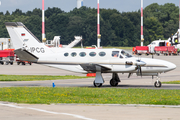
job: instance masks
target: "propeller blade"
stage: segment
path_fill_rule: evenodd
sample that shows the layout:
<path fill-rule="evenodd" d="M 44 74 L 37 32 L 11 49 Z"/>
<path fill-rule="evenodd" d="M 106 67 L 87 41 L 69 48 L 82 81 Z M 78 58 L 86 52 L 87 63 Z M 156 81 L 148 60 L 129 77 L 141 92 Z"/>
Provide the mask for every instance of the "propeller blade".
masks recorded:
<path fill-rule="evenodd" d="M 132 73 L 129 73 L 128 77 L 129 79 Z"/>
<path fill-rule="evenodd" d="M 140 67 L 140 72 L 142 78 L 142 74 L 141 65 Z"/>

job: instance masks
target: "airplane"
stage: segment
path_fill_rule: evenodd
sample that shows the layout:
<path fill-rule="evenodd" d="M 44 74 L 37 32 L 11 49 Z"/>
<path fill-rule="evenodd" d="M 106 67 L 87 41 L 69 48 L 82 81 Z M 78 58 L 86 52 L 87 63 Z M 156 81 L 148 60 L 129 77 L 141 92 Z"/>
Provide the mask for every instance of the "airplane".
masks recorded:
<path fill-rule="evenodd" d="M 146 58 L 142 58 L 140 59 L 131 55 L 131 54 L 122 49 L 94 49 L 72 48 L 51 48 L 47 47 L 44 43 L 41 43 L 38 39 L 23 23 L 19 22 L 6 22 L 5 24 L 14 46 L 16 55 L 22 60 L 31 62 L 48 66 L 75 72 L 87 74 L 88 73 L 96 73 L 95 79 L 93 83 L 95 87 L 100 87 L 104 84 L 104 80 L 101 73 L 112 73 L 112 78 L 110 81 L 110 86 L 117 86 L 120 81 L 121 81 L 117 73 L 129 73 L 128 78 L 135 72 L 138 76 L 157 76 L 157 79 L 154 84 L 155 87 L 161 87 L 161 83 L 159 79 L 159 74 L 168 72 L 175 69 L 176 65 L 170 62 L 162 60 Z"/>

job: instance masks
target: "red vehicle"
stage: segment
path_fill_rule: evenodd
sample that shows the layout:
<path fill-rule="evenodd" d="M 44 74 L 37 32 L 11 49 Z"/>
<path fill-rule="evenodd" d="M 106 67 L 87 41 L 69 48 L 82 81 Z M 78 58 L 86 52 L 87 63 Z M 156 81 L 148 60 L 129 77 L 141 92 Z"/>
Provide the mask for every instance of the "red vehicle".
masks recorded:
<path fill-rule="evenodd" d="M 32 65 L 32 63 L 31 62 L 19 60 L 19 58 L 17 56 L 16 59 L 17 65 L 21 65 L 19 64 L 26 65 L 27 64 Z"/>
<path fill-rule="evenodd" d="M 156 46 L 154 49 L 155 53 L 158 55 L 162 54 L 167 55 L 171 55 L 172 54 L 177 55 L 177 49 L 173 46 Z"/>
<path fill-rule="evenodd" d="M 13 65 L 14 57 L 14 52 L 11 50 L 0 50 L 0 64 L 4 65 L 2 64 L 6 63 L 8 66 L 9 62 L 12 66 Z"/>
<path fill-rule="evenodd" d="M 149 55 L 149 47 L 147 46 L 137 46 L 133 48 L 133 53 L 135 54 L 142 55 L 140 54 L 145 54 Z"/>
<path fill-rule="evenodd" d="M 177 55 L 177 48 L 176 50 L 175 46 L 157 46 L 153 47 L 145 46 L 135 46 L 137 47 L 133 47 L 133 52 L 132 50 L 133 54 L 141 55 L 142 54 L 150 55 L 148 54 L 154 54 L 161 55 L 159 54 L 169 55 L 173 55 L 171 54 L 176 55 Z"/>

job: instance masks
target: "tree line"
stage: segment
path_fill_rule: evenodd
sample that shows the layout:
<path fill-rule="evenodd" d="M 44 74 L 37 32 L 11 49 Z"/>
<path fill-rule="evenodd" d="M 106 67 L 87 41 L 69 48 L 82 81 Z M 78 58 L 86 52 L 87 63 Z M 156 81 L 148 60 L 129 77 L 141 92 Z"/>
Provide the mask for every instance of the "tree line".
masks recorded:
<path fill-rule="evenodd" d="M 89 8 L 84 6 L 79 9 L 76 8 L 69 12 L 65 12 L 59 8 L 54 7 L 52 8 L 48 8 L 45 12 L 45 28 L 46 36 L 47 40 L 52 40 L 54 36 L 61 36 L 61 44 L 68 44 L 74 40 L 74 36 L 83 36 L 83 44 L 86 46 L 97 45 L 97 9 L 93 8 Z M 141 14 L 140 10 L 136 11 L 128 12 L 120 12 L 115 9 L 100 9 L 100 20 L 101 42 L 101 46 L 119 46 L 123 47 L 128 46 L 136 46 L 140 45 L 140 30 Z M 144 45 L 148 45 L 151 41 L 161 39 L 166 39 L 177 31 L 179 24 L 179 8 L 172 3 L 167 3 L 163 5 L 159 5 L 156 3 L 154 3 L 144 8 Z M 9 36 L 4 24 L 6 22 L 21 22 L 25 24 L 27 28 L 31 30 L 31 32 L 35 34 L 41 41 L 42 37 L 41 35 L 42 21 L 42 13 L 41 9 L 36 8 L 32 11 L 28 11 L 24 13 L 19 9 L 17 9 L 13 12 L 11 14 L 7 11 L 6 13 L 0 12 L 0 38 L 10 37 Z"/>

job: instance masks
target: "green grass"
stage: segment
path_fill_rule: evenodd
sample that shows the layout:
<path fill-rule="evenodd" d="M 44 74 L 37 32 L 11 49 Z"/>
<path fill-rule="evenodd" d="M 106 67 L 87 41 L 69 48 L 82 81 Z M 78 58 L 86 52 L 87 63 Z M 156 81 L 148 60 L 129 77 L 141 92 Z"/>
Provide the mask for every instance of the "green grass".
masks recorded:
<path fill-rule="evenodd" d="M 57 88 L 59 87 L 54 88 L 46 87 L 11 87 L 7 88 L 0 88 L 0 101 L 6 101 L 20 103 L 41 104 L 62 103 L 77 103 L 98 104 L 145 104 L 166 105 L 180 105 L 180 90 L 168 90 L 154 89 L 156 90 L 148 89 L 128 89 L 106 88 L 82 88 L 78 87 L 68 88 Z"/>
<path fill-rule="evenodd" d="M 45 80 L 52 80 L 67 79 L 77 79 L 86 78 L 88 77 L 78 76 L 54 76 L 40 75 L 0 75 L 0 81 L 30 81 Z"/>
<path fill-rule="evenodd" d="M 175 81 L 163 82 L 161 83 L 168 84 L 180 84 L 180 79 L 179 81 Z"/>

